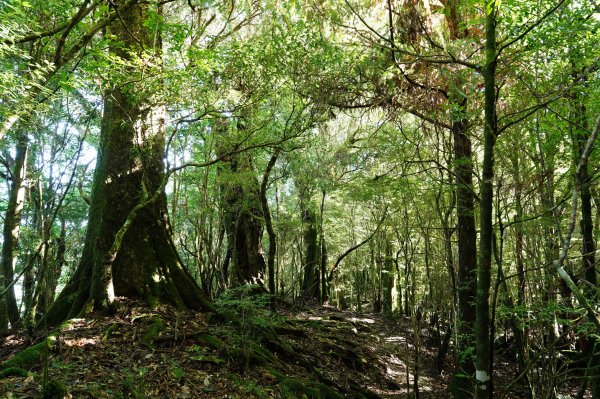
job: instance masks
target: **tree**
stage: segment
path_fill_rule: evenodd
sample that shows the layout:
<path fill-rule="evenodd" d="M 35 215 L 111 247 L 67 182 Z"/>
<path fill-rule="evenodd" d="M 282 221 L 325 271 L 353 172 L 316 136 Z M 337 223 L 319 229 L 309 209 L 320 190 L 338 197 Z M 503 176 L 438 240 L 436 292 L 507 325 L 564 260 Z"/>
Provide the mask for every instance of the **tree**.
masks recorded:
<path fill-rule="evenodd" d="M 494 149 L 497 133 L 496 96 L 496 70 L 497 64 L 496 29 L 496 19 L 498 10 L 495 1 L 486 5 L 485 27 L 486 31 L 485 63 L 482 72 L 484 83 L 485 104 L 484 109 L 484 145 L 481 188 L 480 193 L 480 248 L 477 279 L 476 314 L 476 397 L 480 399 L 492 398 L 491 368 L 490 359 L 490 333 L 489 295 L 491 283 L 492 246 L 493 228 L 493 190 L 494 168 Z"/>
<path fill-rule="evenodd" d="M 85 242 L 78 268 L 41 322 L 51 325 L 91 309 L 103 311 L 110 308 L 115 295 L 140 298 L 151 304 L 160 301 L 168 301 L 182 308 L 198 309 L 209 306 L 204 295 L 181 263 L 170 236 L 164 191 L 163 155 L 165 146 L 164 127 L 165 121 L 158 98 L 152 92 L 161 85 L 158 79 L 155 88 L 145 84 L 143 89 L 135 84 L 148 67 L 154 72 L 160 68 L 161 56 L 160 26 L 158 20 L 161 10 L 145 3 L 121 10 L 122 3 L 112 5 L 121 17 L 110 24 L 108 32 L 113 38 L 109 49 L 115 60 L 123 64 L 122 69 L 105 94 L 98 158 L 94 178 Z M 138 63 L 142 65 L 141 69 L 135 68 Z"/>
<path fill-rule="evenodd" d="M 220 122 L 221 138 L 217 151 L 219 157 L 223 158 L 223 164 L 220 169 L 221 197 L 221 204 L 223 211 L 223 222 L 228 241 L 226 258 L 223 273 L 233 287 L 255 282 L 265 270 L 265 261 L 260 249 L 260 245 L 262 237 L 262 210 L 260 195 L 260 186 L 254 171 L 253 160 L 250 152 L 226 155 L 239 146 L 248 139 L 245 125 L 246 121 L 238 121 L 237 126 L 232 134 L 234 143 L 229 144 L 232 140 L 227 134 L 228 128 L 227 124 L 228 120 L 223 118 Z M 241 135 L 238 142 L 236 138 L 237 133 Z M 231 258 L 231 268 L 227 267 Z"/>
<path fill-rule="evenodd" d="M 11 183 L 9 193 L 9 198 L 4 218 L 1 260 L 0 281 L 0 292 L 4 291 L 6 285 L 13 282 L 14 276 L 15 255 L 14 253 L 19 240 L 21 217 L 24 205 L 25 195 L 25 179 L 28 148 L 26 133 L 20 133 L 17 144 L 16 153 L 13 169 L 11 173 Z M 3 331 L 7 326 L 8 320 L 13 327 L 17 325 L 21 319 L 16 300 L 13 285 L 8 290 L 6 296 L 0 295 L 0 331 Z"/>

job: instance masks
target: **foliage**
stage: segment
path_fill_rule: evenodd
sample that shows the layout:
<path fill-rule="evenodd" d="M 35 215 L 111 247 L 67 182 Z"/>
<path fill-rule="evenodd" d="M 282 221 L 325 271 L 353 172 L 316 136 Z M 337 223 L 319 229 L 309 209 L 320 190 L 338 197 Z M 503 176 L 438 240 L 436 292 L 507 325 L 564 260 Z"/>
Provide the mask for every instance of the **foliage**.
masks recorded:
<path fill-rule="evenodd" d="M 86 234 L 96 155 L 101 145 L 103 102 L 117 87 L 133 101 L 149 99 L 147 106 L 164 112 L 164 169 L 171 172 L 165 195 L 168 205 L 167 226 L 187 271 L 218 306 L 218 313 L 236 329 L 229 343 L 208 334 L 199 340 L 217 351 L 229 346 L 248 360 L 271 361 L 257 336 L 272 336 L 281 322 L 270 309 L 279 298 L 295 303 L 303 300 L 301 291 L 306 266 L 304 209 L 313 210 L 331 303 L 359 310 L 379 308 L 383 297 L 392 299 L 394 313 L 428 318 L 437 332 L 460 325 L 456 298 L 459 263 L 456 167 L 453 132 L 458 117 L 464 122 L 474 170 L 472 189 L 478 201 L 482 187 L 484 107 L 485 17 L 497 8 L 497 31 L 495 124 L 493 230 L 495 245 L 491 296 L 496 335 L 505 330 L 527 333 L 522 354 L 543 350 L 548 341 L 598 336 L 552 268 L 570 222 L 568 199 L 572 193 L 578 141 L 590 132 L 600 111 L 598 10 L 595 2 L 486 1 L 402 2 L 368 1 L 319 1 L 308 7 L 301 1 L 170 2 L 150 11 L 142 26 L 155 33 L 153 43 L 135 54 L 123 54 L 123 39 L 106 27 L 115 6 L 104 2 L 79 2 L 20 0 L 0 4 L 0 174 L 6 184 L 0 187 L 0 210 L 5 221 L 17 141 L 24 136 L 29 149 L 26 196 L 14 271 L 25 275 L 19 282 L 22 306 L 38 320 L 47 309 L 36 309 L 34 297 L 48 289 L 48 303 L 70 278 L 80 260 Z M 262 285 L 231 288 L 226 269 L 230 247 L 241 240 L 226 230 L 227 190 L 251 192 L 262 179 L 273 153 L 279 154 L 264 187 L 276 237 L 275 292 L 265 293 Z M 565 270 L 582 287 L 587 286 L 580 235 L 575 235 Z M 599 238 L 598 150 L 589 159 L 593 233 Z M 239 206 L 258 209 L 251 219 L 261 226 L 261 239 L 254 251 L 264 257 L 271 242 L 264 231 L 265 215 L 256 198 L 244 198 Z M 30 367 L 51 343 L 43 342 L 1 367 Z M 326 395 L 320 388 L 291 381 L 280 386 L 288 395 Z M 149 346 L 164 328 L 159 318 L 149 323 L 141 341 Z M 540 359 L 526 356 L 523 377 L 534 378 Z M 470 346 L 453 352 L 460 358 L 472 355 Z M 384 269 L 388 245 L 391 252 L 392 272 Z M 207 353 L 198 353 L 196 362 L 213 362 Z M 371 235 L 367 243 L 337 259 Z M 471 211 L 477 221 L 481 218 L 477 204 Z M 115 331 L 105 331 L 107 341 Z M 579 206 L 575 219 L 583 217 Z"/>

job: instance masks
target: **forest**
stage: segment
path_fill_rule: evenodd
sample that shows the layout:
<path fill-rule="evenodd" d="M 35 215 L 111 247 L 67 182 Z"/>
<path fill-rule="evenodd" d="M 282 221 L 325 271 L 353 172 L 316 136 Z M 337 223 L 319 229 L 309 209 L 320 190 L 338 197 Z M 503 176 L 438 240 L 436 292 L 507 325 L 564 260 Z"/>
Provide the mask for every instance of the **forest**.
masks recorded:
<path fill-rule="evenodd" d="M 0 398 L 457 398 L 600 399 L 600 293 L 597 243 L 600 237 L 600 83 L 600 5 L 591 0 L 0 0 L 0 215 L 2 226 L 0 262 Z"/>

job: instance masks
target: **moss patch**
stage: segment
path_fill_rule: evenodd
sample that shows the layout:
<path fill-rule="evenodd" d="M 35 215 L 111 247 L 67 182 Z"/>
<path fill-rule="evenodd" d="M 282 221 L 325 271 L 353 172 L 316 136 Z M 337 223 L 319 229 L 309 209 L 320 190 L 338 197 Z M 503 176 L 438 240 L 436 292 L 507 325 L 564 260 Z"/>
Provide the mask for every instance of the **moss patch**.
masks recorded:
<path fill-rule="evenodd" d="M 158 316 L 152 318 L 152 320 L 148 328 L 142 337 L 141 342 L 146 345 L 152 347 L 153 342 L 155 338 L 159 336 L 161 332 L 165 330 L 165 324 L 162 318 Z"/>
<path fill-rule="evenodd" d="M 27 377 L 29 373 L 28 371 L 18 367 L 10 367 L 0 371 L 0 378 L 13 377 Z"/>
<path fill-rule="evenodd" d="M 40 365 L 43 359 L 44 354 L 52 345 L 57 338 L 53 336 L 49 336 L 41 342 L 22 351 L 16 354 L 11 358 L 0 365 L 0 369 L 7 369 L 12 367 L 23 368 L 28 368 Z"/>
<path fill-rule="evenodd" d="M 63 399 L 67 394 L 67 390 L 63 383 L 59 381 L 55 380 L 50 380 L 45 384 L 40 393 L 39 399 Z"/>
<path fill-rule="evenodd" d="M 225 346 L 225 342 L 215 336 L 208 334 L 204 334 L 199 337 L 199 341 L 203 344 L 213 349 L 219 350 L 224 348 Z"/>
<path fill-rule="evenodd" d="M 120 328 L 119 324 L 115 323 L 113 323 L 107 328 L 103 335 L 102 340 L 106 340 L 109 339 L 115 335 L 119 333 Z"/>
<path fill-rule="evenodd" d="M 292 378 L 287 378 L 279 383 L 280 388 L 284 397 L 289 399 L 306 397 L 312 399 L 343 399 L 343 396 L 331 388 L 319 383 L 312 383 Z"/>

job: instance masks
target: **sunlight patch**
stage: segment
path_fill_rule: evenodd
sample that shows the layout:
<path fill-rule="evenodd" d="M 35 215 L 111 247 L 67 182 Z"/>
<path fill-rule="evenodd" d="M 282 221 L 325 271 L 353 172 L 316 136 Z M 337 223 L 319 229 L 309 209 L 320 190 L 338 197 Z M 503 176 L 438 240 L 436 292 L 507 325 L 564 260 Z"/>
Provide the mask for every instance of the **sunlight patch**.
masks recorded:
<path fill-rule="evenodd" d="M 384 338 L 385 342 L 403 342 L 405 341 L 405 337 L 399 336 L 389 336 L 391 337 L 386 337 Z"/>
<path fill-rule="evenodd" d="M 72 347 L 81 347 L 89 345 L 95 345 L 99 342 L 97 338 L 77 338 L 75 339 L 64 339 L 63 343 L 67 346 Z"/>
<path fill-rule="evenodd" d="M 359 319 L 361 318 L 353 318 L 355 317 L 348 319 L 353 322 L 361 322 L 369 324 L 372 324 L 376 322 L 372 319 L 366 318 Z"/>

